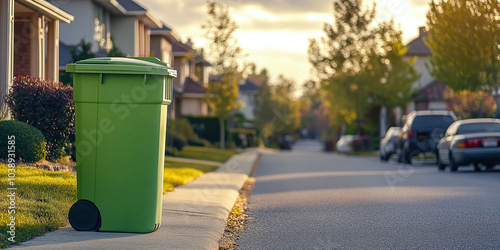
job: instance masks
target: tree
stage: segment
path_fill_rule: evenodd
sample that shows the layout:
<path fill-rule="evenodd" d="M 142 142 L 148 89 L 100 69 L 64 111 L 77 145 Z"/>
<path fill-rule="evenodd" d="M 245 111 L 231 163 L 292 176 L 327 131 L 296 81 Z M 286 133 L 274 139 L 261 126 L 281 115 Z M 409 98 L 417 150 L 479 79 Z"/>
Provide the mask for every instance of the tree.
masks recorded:
<path fill-rule="evenodd" d="M 335 21 L 333 25 L 325 23 L 324 28 L 325 35 L 321 40 L 310 39 L 308 51 L 309 60 L 314 69 L 324 96 L 325 104 L 330 110 L 332 124 L 337 126 L 343 123 L 357 122 L 357 133 L 362 134 L 362 118 L 372 105 L 402 105 L 409 99 L 412 82 L 418 79 L 418 75 L 412 66 L 412 62 L 402 59 L 406 49 L 402 44 L 401 31 L 396 29 L 393 21 L 374 24 L 376 15 L 375 4 L 370 8 L 363 10 L 362 0 L 337 0 L 333 2 L 334 8 L 333 16 Z"/>
<path fill-rule="evenodd" d="M 206 89 L 207 93 L 206 98 L 207 105 L 219 119 L 220 127 L 220 147 L 224 148 L 225 144 L 224 131 L 224 122 L 232 110 L 240 107 L 240 104 L 236 102 L 239 94 L 238 89 L 238 83 L 243 79 L 242 74 L 243 70 L 240 70 L 238 61 L 242 56 L 242 50 L 239 46 L 237 41 L 233 35 L 238 26 L 235 21 L 231 18 L 228 7 L 214 0 L 207 0 L 207 10 L 208 18 L 206 22 L 202 27 L 205 31 L 204 37 L 208 40 L 208 56 L 211 60 L 214 72 L 217 76 L 217 80 L 210 82 Z"/>
<path fill-rule="evenodd" d="M 490 117 L 494 114 L 496 107 L 495 101 L 493 97 L 487 93 L 483 91 L 471 92 L 473 91 L 464 90 L 455 92 L 451 89 L 447 89 L 444 94 L 447 99 L 453 103 L 452 108 L 453 112 L 461 119 L 477 118 L 481 118 Z"/>
<path fill-rule="evenodd" d="M 260 77 L 263 81 L 256 94 L 255 99 L 255 108 L 254 112 L 255 116 L 255 123 L 258 129 L 261 131 L 260 135 L 264 140 L 273 135 L 275 139 L 285 134 L 293 133 L 300 125 L 300 103 L 293 95 L 295 88 L 295 82 L 282 75 L 279 76 L 276 82 L 270 84 L 266 68 L 264 69 L 258 75 L 254 75 L 254 77 Z"/>
<path fill-rule="evenodd" d="M 497 0 L 433 0 L 430 4 L 430 8 L 427 14 L 427 26 L 429 27 L 427 44 L 433 53 L 430 59 L 430 71 L 431 75 L 444 82 L 455 91 L 467 90 L 475 92 L 480 90 L 498 94 L 500 67 L 500 5 Z M 498 109 L 500 102 L 497 97 L 497 117 L 499 114 Z"/>

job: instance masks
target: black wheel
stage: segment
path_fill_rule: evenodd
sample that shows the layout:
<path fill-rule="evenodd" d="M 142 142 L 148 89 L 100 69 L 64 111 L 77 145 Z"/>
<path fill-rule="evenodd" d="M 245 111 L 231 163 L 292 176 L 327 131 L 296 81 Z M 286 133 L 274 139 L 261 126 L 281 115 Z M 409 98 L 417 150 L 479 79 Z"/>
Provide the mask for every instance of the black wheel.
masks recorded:
<path fill-rule="evenodd" d="M 480 168 L 478 163 L 473 163 L 475 173 L 476 172 L 480 172 L 481 170 L 481 168 Z"/>
<path fill-rule="evenodd" d="M 79 200 L 73 204 L 69 211 L 68 218 L 71 225 L 75 230 L 80 231 L 89 231 L 97 229 L 100 222 L 100 215 L 99 211 L 95 205 L 91 201 L 85 200 Z"/>
<path fill-rule="evenodd" d="M 493 169 L 495 165 L 496 164 L 490 163 L 486 164 L 485 163 L 486 169 L 486 170 L 490 171 L 493 170 Z"/>
<path fill-rule="evenodd" d="M 387 162 L 388 160 L 388 156 L 382 155 L 380 155 L 380 160 L 383 162 Z"/>
<path fill-rule="evenodd" d="M 412 155 L 413 157 L 412 153 L 406 153 L 405 151 L 403 159 L 404 161 L 404 163 L 412 164 Z"/>
<path fill-rule="evenodd" d="M 458 167 L 459 167 L 455 162 L 450 152 L 449 159 L 450 171 L 452 172 L 456 172 L 458 171 Z"/>
<path fill-rule="evenodd" d="M 446 165 L 444 165 L 441 161 L 439 157 L 439 153 L 436 153 L 436 160 L 437 166 L 439 171 L 444 171 L 446 169 Z"/>

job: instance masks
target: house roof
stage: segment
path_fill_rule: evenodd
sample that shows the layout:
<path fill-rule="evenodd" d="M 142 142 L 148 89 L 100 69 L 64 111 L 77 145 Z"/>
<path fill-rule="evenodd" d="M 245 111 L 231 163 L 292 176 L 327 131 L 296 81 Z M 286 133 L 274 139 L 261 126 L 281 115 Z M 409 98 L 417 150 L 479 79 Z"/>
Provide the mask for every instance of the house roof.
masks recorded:
<path fill-rule="evenodd" d="M 429 84 L 425 87 L 415 94 L 414 94 L 412 99 L 416 101 L 443 101 L 444 99 L 444 93 L 447 88 L 446 84 L 440 81 L 434 80 Z"/>
<path fill-rule="evenodd" d="M 188 46 L 188 45 L 183 43 L 179 41 L 174 41 L 172 44 L 172 51 L 174 56 L 182 56 L 186 55 L 190 52 L 193 51 L 192 47 Z"/>
<path fill-rule="evenodd" d="M 117 0 L 120 5 L 128 12 L 146 12 L 147 10 L 143 7 L 137 3 L 132 0 Z"/>
<path fill-rule="evenodd" d="M 73 16 L 57 7 L 54 5 L 46 1 L 42 0 L 16 0 L 15 2 L 23 5 L 27 7 L 45 15 L 53 19 L 59 20 L 65 22 L 65 23 L 69 23 L 74 20 L 74 16 Z"/>
<path fill-rule="evenodd" d="M 426 27 L 419 27 L 419 36 L 410 42 L 407 46 L 407 50 L 406 55 L 412 56 L 425 55 L 431 55 L 432 53 L 431 49 L 426 45 L 424 41 L 428 36 L 428 34 L 425 28 Z"/>
<path fill-rule="evenodd" d="M 144 23 L 144 24 L 150 28 L 160 28 L 164 25 L 163 24 L 160 19 L 155 16 L 145 8 L 133 0 L 115 0 L 127 11 L 123 14 L 127 15 L 138 16 Z"/>
<path fill-rule="evenodd" d="M 249 77 L 242 83 L 244 84 L 239 85 L 239 90 L 243 92 L 246 92 L 257 91 L 259 87 L 262 83 L 262 80 L 257 77 Z"/>
<path fill-rule="evenodd" d="M 151 31 L 151 35 L 156 35 L 165 36 L 171 43 L 180 41 L 180 36 L 173 30 L 169 27 L 167 25 L 163 24 L 164 25 L 160 28 L 152 28 Z"/>
<path fill-rule="evenodd" d="M 203 95 L 206 94 L 206 89 L 203 87 L 201 82 L 199 81 L 197 81 L 190 77 L 187 77 L 184 84 L 184 89 L 183 93 L 184 95 L 189 94 L 199 94 Z"/>

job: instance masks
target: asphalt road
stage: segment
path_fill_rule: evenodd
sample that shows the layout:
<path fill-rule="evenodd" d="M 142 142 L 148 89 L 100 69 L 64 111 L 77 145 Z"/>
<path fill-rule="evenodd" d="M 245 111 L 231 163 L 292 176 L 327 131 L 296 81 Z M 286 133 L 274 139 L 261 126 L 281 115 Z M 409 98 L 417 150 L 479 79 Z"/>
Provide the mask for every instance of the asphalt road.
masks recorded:
<path fill-rule="evenodd" d="M 394 162 L 382 163 L 376 157 L 353 157 L 321 152 L 321 145 L 315 141 L 299 141 L 291 152 L 266 153 L 262 157 L 255 175 L 257 180 L 249 201 L 249 214 L 252 218 L 237 243 L 240 249 L 500 249 L 500 171 L 484 172 L 473 172 L 471 168 L 460 168 L 458 173 L 439 172 L 434 164 L 420 162 L 413 165 L 404 165 Z"/>

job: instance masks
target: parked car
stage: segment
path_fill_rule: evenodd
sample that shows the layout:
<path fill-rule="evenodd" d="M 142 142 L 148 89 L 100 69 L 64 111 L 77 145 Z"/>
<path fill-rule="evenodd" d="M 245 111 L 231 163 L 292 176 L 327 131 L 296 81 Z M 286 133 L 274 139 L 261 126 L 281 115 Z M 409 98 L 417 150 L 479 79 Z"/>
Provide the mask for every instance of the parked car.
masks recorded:
<path fill-rule="evenodd" d="M 381 161 L 388 161 L 392 155 L 396 153 L 396 149 L 399 135 L 401 131 L 401 127 L 391 127 L 386 133 L 384 137 L 381 139 L 379 148 L 379 152 Z"/>
<path fill-rule="evenodd" d="M 337 141 L 336 146 L 336 151 L 340 153 L 350 153 L 354 151 L 353 144 L 354 141 L 360 137 L 356 135 L 344 135 Z"/>
<path fill-rule="evenodd" d="M 280 138 L 278 143 L 281 150 L 292 150 L 292 146 L 293 146 L 295 140 L 294 139 L 291 135 L 287 134 L 285 134 Z"/>
<path fill-rule="evenodd" d="M 398 155 L 399 153 L 398 161 L 400 162 L 411 163 L 412 157 L 420 153 L 426 153 L 430 152 L 435 154 L 437 144 L 449 126 L 457 120 L 455 115 L 452 111 L 438 110 L 425 110 L 423 111 L 412 111 L 404 118 L 404 126 L 402 127 L 400 135 L 398 139 Z"/>
<path fill-rule="evenodd" d="M 457 171 L 459 166 L 464 166 L 473 164 L 476 171 L 481 170 L 479 164 L 484 165 L 488 169 L 492 169 L 496 164 L 500 163 L 500 119 L 468 119 L 455 122 L 447 129 L 444 137 L 440 141 L 438 145 L 437 164 L 439 170 L 444 170 L 448 164 L 452 172 Z"/>

